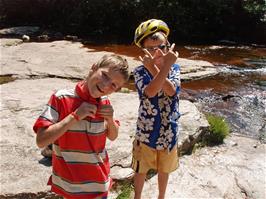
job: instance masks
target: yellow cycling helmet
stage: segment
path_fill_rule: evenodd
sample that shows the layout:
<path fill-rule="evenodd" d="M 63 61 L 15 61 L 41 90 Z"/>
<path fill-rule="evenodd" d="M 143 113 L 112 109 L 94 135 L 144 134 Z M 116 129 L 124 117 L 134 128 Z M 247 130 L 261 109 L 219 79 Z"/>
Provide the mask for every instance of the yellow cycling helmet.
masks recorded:
<path fill-rule="evenodd" d="M 135 34 L 134 41 L 137 46 L 141 48 L 141 44 L 142 40 L 148 36 L 149 35 L 156 32 L 161 31 L 166 35 L 166 37 L 168 36 L 170 31 L 167 25 L 164 21 L 156 19 L 151 19 L 141 23 L 137 28 L 135 31 Z"/>

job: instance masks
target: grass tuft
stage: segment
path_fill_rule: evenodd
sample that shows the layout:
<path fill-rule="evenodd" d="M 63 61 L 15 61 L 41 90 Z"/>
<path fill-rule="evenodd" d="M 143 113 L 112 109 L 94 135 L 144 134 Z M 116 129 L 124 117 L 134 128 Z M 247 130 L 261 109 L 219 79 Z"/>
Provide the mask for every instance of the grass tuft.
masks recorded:
<path fill-rule="evenodd" d="M 116 199 L 129 199 L 133 191 L 133 188 L 132 183 L 128 182 L 122 184 L 120 189 L 121 191 L 121 192 L 117 197 Z"/>
<path fill-rule="evenodd" d="M 210 125 L 210 132 L 206 136 L 204 139 L 207 145 L 213 145 L 222 144 L 225 138 L 229 135 L 230 129 L 229 125 L 228 124 L 223 117 L 218 116 L 214 115 L 207 115 L 207 119 Z"/>
<path fill-rule="evenodd" d="M 130 93 L 130 90 L 128 88 L 122 87 L 120 90 L 121 93 Z"/>

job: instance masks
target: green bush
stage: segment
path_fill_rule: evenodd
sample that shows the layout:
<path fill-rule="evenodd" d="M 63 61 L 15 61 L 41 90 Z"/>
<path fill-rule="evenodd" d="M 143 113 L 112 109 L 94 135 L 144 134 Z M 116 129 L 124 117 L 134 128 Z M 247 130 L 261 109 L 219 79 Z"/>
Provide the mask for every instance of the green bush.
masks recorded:
<path fill-rule="evenodd" d="M 120 90 L 121 93 L 130 93 L 130 90 L 128 88 L 122 87 Z"/>
<path fill-rule="evenodd" d="M 265 43 L 266 18 L 265 15 L 266 7 L 265 0 L 202 0 L 198 1 L 192 0 L 120 0 L 113 1 L 107 0 L 44 0 L 0 0 L 0 27 L 28 25 L 40 26 L 44 29 L 48 28 L 54 30 L 67 34 L 72 34 L 97 40 L 99 43 L 104 41 L 120 43 L 132 43 L 135 29 L 142 21 L 152 18 L 159 18 L 167 22 L 171 30 L 170 41 L 181 42 L 191 42 L 195 43 L 206 42 L 216 42 L 220 40 L 227 40 Z"/>
<path fill-rule="evenodd" d="M 128 182 L 121 185 L 122 186 L 121 188 L 121 192 L 117 197 L 116 199 L 129 199 L 133 190 L 133 188 L 130 182 Z"/>
<path fill-rule="evenodd" d="M 207 115 L 207 119 L 210 125 L 210 132 L 208 133 L 204 139 L 207 145 L 211 145 L 222 144 L 224 139 L 229 133 L 230 129 L 228 124 L 223 117 L 212 115 Z"/>

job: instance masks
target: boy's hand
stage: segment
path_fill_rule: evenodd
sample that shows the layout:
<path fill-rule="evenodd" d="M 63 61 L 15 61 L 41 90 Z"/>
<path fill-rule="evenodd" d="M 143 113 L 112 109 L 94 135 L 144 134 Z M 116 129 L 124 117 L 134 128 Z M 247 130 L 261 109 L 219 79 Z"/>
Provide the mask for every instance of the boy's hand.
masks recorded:
<path fill-rule="evenodd" d="M 84 102 L 78 107 L 80 108 L 77 108 L 75 112 L 79 117 L 81 119 L 82 119 L 88 116 L 90 117 L 94 117 L 97 110 L 97 106 L 86 102 Z"/>
<path fill-rule="evenodd" d="M 173 51 L 175 46 L 175 43 L 173 43 L 169 49 L 170 50 L 166 53 L 163 53 L 159 48 L 159 50 L 162 54 L 163 61 L 164 65 L 171 65 L 171 66 L 175 63 L 177 59 L 179 54 L 178 53 L 177 51 Z"/>
<path fill-rule="evenodd" d="M 112 106 L 110 105 L 101 105 L 98 111 L 98 114 L 108 121 L 112 121 L 113 119 L 114 110 Z"/>
<path fill-rule="evenodd" d="M 143 57 L 139 56 L 140 61 L 141 61 L 147 70 L 151 71 L 154 67 L 155 62 L 155 58 L 150 54 L 148 50 L 145 49 L 143 50 L 145 54 Z"/>
<path fill-rule="evenodd" d="M 152 73 L 158 67 L 159 71 L 164 65 L 173 65 L 176 61 L 178 57 L 178 53 L 176 50 L 175 52 L 173 51 L 175 46 L 174 42 L 169 49 L 169 51 L 165 53 L 160 49 L 157 49 L 153 56 L 151 54 L 148 50 L 145 49 L 143 50 L 145 54 L 143 57 L 139 56 L 140 61 L 144 64 L 145 68 L 151 72 Z M 159 60 L 161 61 L 158 61 Z"/>
<path fill-rule="evenodd" d="M 113 118 L 114 110 L 112 106 L 110 105 L 101 105 L 99 108 L 97 113 L 101 116 L 106 120 L 106 127 L 107 129 L 106 134 L 108 138 L 112 141 L 116 139 L 118 135 L 118 129 L 119 127 L 116 123 Z"/>
<path fill-rule="evenodd" d="M 176 51 L 174 51 L 175 43 L 173 43 L 167 52 L 163 52 L 161 49 L 157 49 L 155 53 L 154 54 L 153 59 L 155 63 L 156 66 L 161 70 L 162 67 L 168 66 L 172 66 L 176 61 L 178 57 L 178 52 Z"/>

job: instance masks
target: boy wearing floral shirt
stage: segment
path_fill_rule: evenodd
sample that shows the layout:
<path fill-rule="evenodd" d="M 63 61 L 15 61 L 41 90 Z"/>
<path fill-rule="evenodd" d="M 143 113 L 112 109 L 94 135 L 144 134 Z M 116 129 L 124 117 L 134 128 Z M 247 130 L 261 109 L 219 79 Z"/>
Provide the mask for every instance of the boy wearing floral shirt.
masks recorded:
<path fill-rule="evenodd" d="M 158 174 L 159 195 L 159 199 L 164 198 L 168 181 L 169 173 L 177 169 L 178 165 L 177 144 L 178 134 L 179 104 L 180 76 L 180 71 L 179 66 L 175 63 L 179 54 L 173 51 L 175 44 L 170 45 L 167 38 L 169 34 L 169 29 L 166 23 L 160 20 L 155 19 L 151 19 L 140 24 L 135 32 L 135 44 L 142 49 L 144 53 L 144 57 L 139 57 L 143 64 L 134 70 L 135 85 L 138 91 L 140 103 L 136 134 L 133 144 L 133 150 L 132 167 L 135 171 L 134 181 L 135 193 L 135 199 L 141 198 L 141 194 L 147 172 L 151 169 L 157 170 Z"/>

